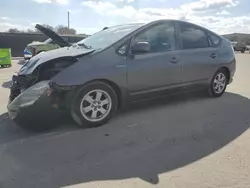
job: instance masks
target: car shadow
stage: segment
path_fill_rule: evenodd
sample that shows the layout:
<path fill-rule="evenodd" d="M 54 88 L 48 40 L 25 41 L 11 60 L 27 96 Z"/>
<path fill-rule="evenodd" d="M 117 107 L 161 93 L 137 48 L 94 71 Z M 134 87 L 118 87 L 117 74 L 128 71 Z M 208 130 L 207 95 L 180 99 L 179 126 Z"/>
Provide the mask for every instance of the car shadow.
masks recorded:
<path fill-rule="evenodd" d="M 0 185 L 3 187 L 36 187 L 40 185 L 43 187 L 60 187 L 104 180 L 121 180 L 131 178 L 140 178 L 152 184 L 159 183 L 158 175 L 188 165 L 216 152 L 237 138 L 249 128 L 250 124 L 250 100 L 243 96 L 232 93 L 225 93 L 224 97 L 213 99 L 207 98 L 202 95 L 197 97 L 185 95 L 174 97 L 163 98 L 155 101 L 136 103 L 121 112 L 109 123 L 104 126 L 92 129 L 86 129 L 82 130 L 76 129 L 49 135 L 41 136 L 34 136 L 26 139 L 21 142 L 14 141 L 8 144 L 0 145 L 0 152 L 1 156 L 0 165 Z"/>
<path fill-rule="evenodd" d="M 13 121 L 11 121 L 8 115 L 8 113 L 4 113 L 0 115 L 0 146 L 10 141 L 12 142 L 13 141 L 21 139 L 24 139 L 30 136 L 33 136 L 34 134 L 35 133 L 30 133 L 26 131 L 25 131 L 17 126 L 15 124 Z"/>
<path fill-rule="evenodd" d="M 24 129 L 15 124 L 15 122 L 11 120 L 8 114 L 9 113 L 4 113 L 0 115 L 0 146 L 6 144 L 18 142 L 24 140 L 22 139 L 27 139 L 31 137 L 34 138 L 39 136 L 43 136 L 49 134 L 60 134 L 63 132 L 71 131 L 80 129 L 75 126 L 71 124 L 73 124 L 71 119 L 65 117 L 62 119 L 51 123 L 55 123 L 54 124 L 53 128 L 50 129 L 42 132 L 38 132 L 30 131 Z"/>

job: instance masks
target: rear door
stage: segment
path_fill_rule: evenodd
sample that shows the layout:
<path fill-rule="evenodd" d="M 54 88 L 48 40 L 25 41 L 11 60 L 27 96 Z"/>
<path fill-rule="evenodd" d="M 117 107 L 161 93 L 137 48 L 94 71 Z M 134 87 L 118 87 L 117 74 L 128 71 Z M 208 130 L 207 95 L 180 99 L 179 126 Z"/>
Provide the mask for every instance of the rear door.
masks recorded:
<path fill-rule="evenodd" d="M 182 82 L 184 85 L 201 84 L 207 84 L 209 81 L 209 79 L 216 66 L 217 48 L 213 46 L 211 46 L 209 40 L 208 35 L 206 30 L 196 25 L 184 22 L 177 22 L 181 47 L 180 53 L 182 60 L 182 72 L 183 70 L 182 78 Z"/>

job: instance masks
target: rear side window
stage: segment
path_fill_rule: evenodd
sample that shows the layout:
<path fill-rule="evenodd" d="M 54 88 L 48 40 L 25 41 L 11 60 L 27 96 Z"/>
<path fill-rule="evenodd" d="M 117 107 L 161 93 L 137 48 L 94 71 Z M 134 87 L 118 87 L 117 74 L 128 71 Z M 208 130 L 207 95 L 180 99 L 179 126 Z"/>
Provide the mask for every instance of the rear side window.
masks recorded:
<path fill-rule="evenodd" d="M 210 32 L 208 32 L 208 35 L 210 46 L 215 46 L 219 45 L 220 41 L 221 40 L 219 36 L 217 36 L 214 34 Z"/>
<path fill-rule="evenodd" d="M 182 48 L 185 49 L 190 49 L 205 48 L 209 47 L 209 42 L 205 31 L 202 29 L 194 25 L 185 23 L 179 23 L 180 29 L 180 37 L 182 44 Z"/>

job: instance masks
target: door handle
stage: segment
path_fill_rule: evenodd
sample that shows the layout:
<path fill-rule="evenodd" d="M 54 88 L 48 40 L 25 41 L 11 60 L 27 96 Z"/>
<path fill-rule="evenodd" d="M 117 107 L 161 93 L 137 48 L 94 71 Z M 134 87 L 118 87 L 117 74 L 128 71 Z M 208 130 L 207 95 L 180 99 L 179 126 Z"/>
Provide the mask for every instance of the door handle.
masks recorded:
<path fill-rule="evenodd" d="M 178 63 L 179 59 L 178 59 L 175 57 L 174 57 L 170 59 L 170 63 L 174 64 Z"/>
<path fill-rule="evenodd" d="M 214 53 L 213 53 L 209 56 L 212 58 L 216 58 L 216 54 Z"/>

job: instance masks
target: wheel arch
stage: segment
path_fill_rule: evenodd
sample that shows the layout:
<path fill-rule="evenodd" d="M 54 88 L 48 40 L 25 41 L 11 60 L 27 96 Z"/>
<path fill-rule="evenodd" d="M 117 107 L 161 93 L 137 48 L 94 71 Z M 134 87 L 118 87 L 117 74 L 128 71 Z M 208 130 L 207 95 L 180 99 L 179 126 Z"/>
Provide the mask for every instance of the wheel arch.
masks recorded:
<path fill-rule="evenodd" d="M 62 99 L 66 101 L 64 105 L 65 105 L 66 109 L 70 109 L 71 103 L 72 100 L 76 100 L 75 99 L 78 94 L 82 89 L 85 85 L 95 82 L 101 82 L 106 84 L 110 86 L 115 92 L 117 96 L 118 100 L 118 109 L 119 109 L 124 106 L 126 97 L 126 91 L 121 88 L 114 82 L 110 80 L 106 79 L 95 79 L 88 81 L 81 85 L 79 85 L 72 89 L 66 91 L 64 94 Z"/>
<path fill-rule="evenodd" d="M 225 71 L 227 75 L 226 75 L 229 82 L 230 76 L 230 72 L 228 67 L 224 66 L 221 67 L 217 70 L 219 71 L 220 70 L 224 70 Z"/>
<path fill-rule="evenodd" d="M 115 92 L 118 98 L 118 108 L 120 108 L 122 106 L 123 102 L 123 98 L 124 96 L 122 91 L 120 87 L 114 82 L 110 80 L 106 79 L 94 79 L 96 80 L 92 80 L 86 83 L 86 84 L 91 83 L 97 81 L 102 82 L 110 86 Z"/>

